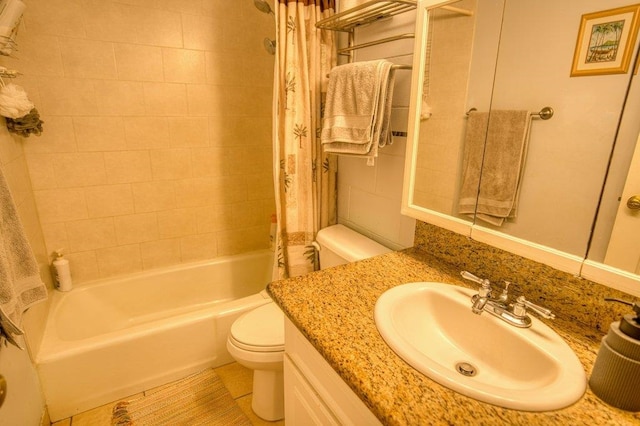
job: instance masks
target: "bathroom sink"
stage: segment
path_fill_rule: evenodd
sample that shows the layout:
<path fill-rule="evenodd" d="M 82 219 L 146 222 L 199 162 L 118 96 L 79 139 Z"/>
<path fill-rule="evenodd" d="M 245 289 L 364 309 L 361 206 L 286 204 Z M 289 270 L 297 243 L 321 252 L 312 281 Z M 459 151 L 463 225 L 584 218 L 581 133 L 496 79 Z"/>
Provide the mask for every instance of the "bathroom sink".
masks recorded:
<path fill-rule="evenodd" d="M 470 297 L 478 292 L 461 287 L 441 283 L 421 282 L 397 286 L 382 294 L 375 305 L 375 323 L 382 337 L 395 353 L 415 369 L 442 385 L 469 397 L 499 406 L 526 411 L 545 411 L 563 408 L 577 401 L 585 392 L 587 380 L 583 367 L 574 352 L 559 335 L 532 315 L 531 328 L 517 328 L 485 312 L 480 315 L 472 313 Z"/>

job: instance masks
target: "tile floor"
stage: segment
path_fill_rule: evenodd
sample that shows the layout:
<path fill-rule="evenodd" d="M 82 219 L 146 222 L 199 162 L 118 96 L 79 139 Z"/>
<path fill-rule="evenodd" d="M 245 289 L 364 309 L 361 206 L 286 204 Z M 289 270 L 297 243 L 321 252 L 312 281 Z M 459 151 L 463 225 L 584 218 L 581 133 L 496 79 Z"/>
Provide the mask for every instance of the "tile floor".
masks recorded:
<path fill-rule="evenodd" d="M 254 414 L 251 408 L 252 394 L 252 371 L 236 363 L 231 363 L 215 369 L 215 371 L 238 404 L 243 411 L 251 421 L 253 425 L 260 426 L 284 426 L 284 420 L 275 422 L 269 422 L 261 419 Z M 119 400 L 82 413 L 77 414 L 70 418 L 53 423 L 52 426 L 111 426 L 111 412 L 113 407 Z"/>

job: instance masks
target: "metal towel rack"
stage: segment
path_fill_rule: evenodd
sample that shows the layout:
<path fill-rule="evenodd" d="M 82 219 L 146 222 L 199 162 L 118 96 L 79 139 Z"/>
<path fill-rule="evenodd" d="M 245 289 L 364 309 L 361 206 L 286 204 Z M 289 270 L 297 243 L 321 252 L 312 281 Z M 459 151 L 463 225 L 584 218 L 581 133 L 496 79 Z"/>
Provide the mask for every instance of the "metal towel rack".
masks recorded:
<path fill-rule="evenodd" d="M 531 113 L 532 116 L 537 116 L 543 120 L 547 120 L 553 117 L 554 113 L 554 111 L 552 107 L 544 107 L 537 113 Z M 475 108 L 471 108 L 470 110 L 466 112 L 467 117 L 471 112 L 478 110 Z"/>
<path fill-rule="evenodd" d="M 338 50 L 338 54 L 351 56 L 354 50 L 403 39 L 414 38 L 414 33 L 407 33 L 372 41 L 357 45 L 354 44 L 354 28 L 382 20 L 393 16 L 402 13 L 415 9 L 417 5 L 417 0 L 372 0 L 341 12 L 335 14 L 316 23 L 317 28 L 350 33 L 348 47 L 344 48 Z M 438 9 L 443 9 L 452 12 L 471 16 L 474 12 L 463 9 L 450 6 L 442 6 Z"/>

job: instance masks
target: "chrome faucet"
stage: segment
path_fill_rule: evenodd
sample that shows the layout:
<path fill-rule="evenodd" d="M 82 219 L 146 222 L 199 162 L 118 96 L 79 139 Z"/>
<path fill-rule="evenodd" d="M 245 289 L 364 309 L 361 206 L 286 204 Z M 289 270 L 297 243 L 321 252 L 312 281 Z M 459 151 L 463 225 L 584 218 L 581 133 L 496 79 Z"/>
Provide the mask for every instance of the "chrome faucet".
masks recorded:
<path fill-rule="evenodd" d="M 480 284 L 479 292 L 471 297 L 472 307 L 472 312 L 479 315 L 485 311 L 516 327 L 525 328 L 531 326 L 531 319 L 527 314 L 527 307 L 547 319 L 552 319 L 556 316 L 549 310 L 527 301 L 524 296 L 519 296 L 513 304 L 508 303 L 509 296 L 508 289 L 510 282 L 505 281 L 505 286 L 501 293 L 498 297 L 493 297 L 491 284 L 488 279 L 482 279 L 466 271 L 462 271 L 460 275 L 464 278 Z"/>

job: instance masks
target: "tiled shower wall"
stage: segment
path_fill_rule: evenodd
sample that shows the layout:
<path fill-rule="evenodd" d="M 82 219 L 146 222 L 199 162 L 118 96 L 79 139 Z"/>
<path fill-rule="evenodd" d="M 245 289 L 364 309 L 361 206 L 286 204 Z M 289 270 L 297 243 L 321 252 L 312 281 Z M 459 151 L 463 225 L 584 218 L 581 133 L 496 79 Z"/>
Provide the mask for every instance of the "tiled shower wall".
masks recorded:
<path fill-rule="evenodd" d="M 75 282 L 253 250 L 268 247 L 269 217 L 274 208 L 271 165 L 271 104 L 273 58 L 262 49 L 263 37 L 274 37 L 273 16 L 260 13 L 250 1 L 192 0 L 28 0 L 23 29 L 19 32 L 19 59 L 3 59 L 1 64 L 24 73 L 15 83 L 24 86 L 45 121 L 43 136 L 27 138 L 24 150 L 48 254 L 63 247 L 70 261 Z"/>

